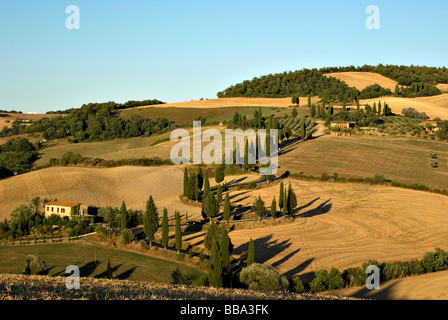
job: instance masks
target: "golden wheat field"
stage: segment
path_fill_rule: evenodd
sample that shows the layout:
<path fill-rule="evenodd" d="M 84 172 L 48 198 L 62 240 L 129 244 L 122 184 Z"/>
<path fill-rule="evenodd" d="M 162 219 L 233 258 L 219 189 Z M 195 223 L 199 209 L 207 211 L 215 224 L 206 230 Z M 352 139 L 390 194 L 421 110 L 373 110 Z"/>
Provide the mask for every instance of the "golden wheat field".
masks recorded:
<path fill-rule="evenodd" d="M 343 270 L 350 267 L 358 267 L 370 259 L 375 259 L 381 262 L 414 259 L 420 259 L 426 251 L 433 251 L 435 247 L 448 249 L 448 197 L 424 192 L 383 186 L 290 180 L 298 200 L 298 207 L 294 221 L 290 223 L 286 223 L 270 219 L 248 223 L 242 226 L 235 222 L 234 230 L 229 233 L 231 240 L 234 245 L 234 255 L 244 258 L 247 254 L 248 244 L 251 237 L 255 242 L 255 261 L 266 262 L 277 268 L 281 273 L 291 277 L 295 275 L 306 275 L 321 268 L 329 270 L 333 267 Z M 279 183 L 272 183 L 269 187 L 257 190 L 244 190 L 231 192 L 231 202 L 250 207 L 257 196 L 262 196 L 268 211 L 273 197 L 279 198 Z M 194 236 L 191 240 L 194 245 L 202 245 L 202 239 Z M 189 241 L 187 236 L 184 241 Z"/>
<path fill-rule="evenodd" d="M 66 290 L 66 277 L 30 276 L 6 274 L 0 274 L 0 300 L 124 300 L 239 300 L 327 300 L 346 299 L 330 295 L 321 294 L 317 295 L 307 294 L 296 294 L 283 292 L 262 292 L 240 289 L 187 286 L 125 280 L 113 280 L 89 278 L 80 278 L 80 290 Z"/>
<path fill-rule="evenodd" d="M 440 117 L 442 119 L 448 119 L 448 94 L 444 94 L 435 96 L 427 97 L 410 98 L 390 97 L 383 97 L 372 99 L 366 99 L 360 100 L 360 104 L 368 104 L 373 105 L 374 102 L 378 103 L 379 100 L 383 104 L 385 101 L 391 109 L 393 113 L 400 114 L 404 108 L 408 108 L 411 107 L 415 109 L 420 112 L 424 112 L 432 119 L 436 117 Z"/>
<path fill-rule="evenodd" d="M 231 98 L 225 98 L 202 100 L 197 100 L 169 103 L 161 105 L 158 105 L 155 107 L 160 108 L 174 107 L 179 108 L 212 108 L 235 107 L 288 107 L 292 105 L 291 101 L 291 97 L 283 98 L 253 98 L 233 97 Z M 300 97 L 300 106 L 308 106 L 308 97 Z M 312 104 L 320 100 L 317 96 L 312 98 Z M 150 108 L 153 106 L 144 106 L 140 107 L 136 107 L 135 109 L 142 108 Z"/>
<path fill-rule="evenodd" d="M 339 79 L 344 82 L 350 87 L 354 87 L 361 91 L 370 85 L 377 84 L 384 88 L 389 89 L 393 92 L 398 82 L 381 75 L 377 73 L 369 72 L 342 72 L 338 73 L 330 73 L 325 75 L 330 76 Z"/>
<path fill-rule="evenodd" d="M 168 210 L 169 215 L 174 215 L 174 210 L 178 210 L 183 215 L 188 212 L 188 217 L 194 219 L 201 218 L 200 207 L 186 205 L 179 199 L 183 186 L 183 166 L 140 167 L 134 166 L 127 167 L 103 168 L 69 167 L 53 167 L 35 171 L 9 178 L 0 180 L 0 219 L 8 218 L 13 209 L 23 204 L 28 204 L 29 200 L 38 196 L 42 199 L 57 199 L 63 201 L 80 202 L 88 205 L 101 207 L 106 206 L 120 207 L 124 200 L 128 209 L 145 210 L 146 202 L 152 195 L 161 213 L 165 206 Z M 252 181 L 258 179 L 259 175 L 245 175 L 243 176 L 229 176 L 224 180 L 230 183 L 239 180 L 243 182 Z M 211 187 L 215 184 L 214 178 L 210 178 Z"/>

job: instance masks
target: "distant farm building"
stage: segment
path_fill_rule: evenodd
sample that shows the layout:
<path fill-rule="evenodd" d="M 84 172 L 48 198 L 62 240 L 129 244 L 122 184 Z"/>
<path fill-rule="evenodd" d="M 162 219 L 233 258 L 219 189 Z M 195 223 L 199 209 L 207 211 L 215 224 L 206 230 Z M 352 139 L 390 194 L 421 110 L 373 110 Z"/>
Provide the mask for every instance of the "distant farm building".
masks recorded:
<path fill-rule="evenodd" d="M 420 125 L 425 128 L 425 130 L 431 131 L 435 131 L 439 130 L 438 123 L 437 121 L 433 120 L 431 120 L 421 121 Z"/>
<path fill-rule="evenodd" d="M 332 121 L 330 124 L 332 128 L 349 129 L 355 127 L 356 123 L 357 122 L 339 121 Z"/>
<path fill-rule="evenodd" d="M 75 202 L 57 201 L 52 201 L 45 203 L 45 217 L 48 217 L 53 214 L 61 216 L 63 218 L 68 218 L 70 219 L 74 217 L 89 217 L 88 212 L 88 207 L 83 204 Z"/>

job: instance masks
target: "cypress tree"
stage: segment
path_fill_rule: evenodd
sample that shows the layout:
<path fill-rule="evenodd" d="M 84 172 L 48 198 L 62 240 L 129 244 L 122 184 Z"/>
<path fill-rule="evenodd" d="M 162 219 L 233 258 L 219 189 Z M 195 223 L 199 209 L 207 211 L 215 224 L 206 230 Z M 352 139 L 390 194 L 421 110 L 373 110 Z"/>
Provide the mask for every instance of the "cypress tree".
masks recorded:
<path fill-rule="evenodd" d="M 212 249 L 213 242 L 214 242 L 217 240 L 219 232 L 219 228 L 217 224 L 212 221 L 210 224 L 204 237 L 204 246 L 206 249 L 211 251 Z"/>
<path fill-rule="evenodd" d="M 250 238 L 248 250 L 247 265 L 248 266 L 249 266 L 256 261 L 255 260 L 254 243 L 252 239 L 252 238 Z"/>
<path fill-rule="evenodd" d="M 222 202 L 222 189 L 220 184 L 218 184 L 217 191 L 217 200 L 218 204 L 221 204 Z"/>
<path fill-rule="evenodd" d="M 209 269 L 209 285 L 212 287 L 219 287 L 217 288 L 223 287 L 223 278 L 222 271 L 221 256 L 219 250 L 218 242 L 217 241 L 213 241 L 212 248 L 210 256 Z"/>
<path fill-rule="evenodd" d="M 110 259 L 108 259 L 107 268 L 106 275 L 107 279 L 113 279 L 112 269 L 110 261 Z"/>
<path fill-rule="evenodd" d="M 360 108 L 360 105 L 359 96 L 356 100 L 357 104 L 357 109 L 359 112 Z"/>
<path fill-rule="evenodd" d="M 378 107 L 378 116 L 380 116 L 381 118 L 382 112 L 381 113 L 382 109 L 381 103 L 379 100 Z"/>
<path fill-rule="evenodd" d="M 167 247 L 169 238 L 169 230 L 167 209 L 165 208 L 164 207 L 162 222 L 162 245 L 165 249 L 166 251 Z"/>
<path fill-rule="evenodd" d="M 289 183 L 288 191 L 287 196 L 287 203 L 286 201 L 287 213 L 288 215 L 292 215 L 294 210 L 297 206 L 297 201 L 296 196 L 292 188 L 291 183 Z"/>
<path fill-rule="evenodd" d="M 311 109 L 311 97 L 312 96 L 308 95 L 308 108 Z"/>
<path fill-rule="evenodd" d="M 260 105 L 258 115 L 258 128 L 261 128 L 262 126 L 262 110 Z"/>
<path fill-rule="evenodd" d="M 194 193 L 194 200 L 196 200 L 196 203 L 199 199 L 199 182 L 197 177 L 196 175 L 194 182 L 194 187 L 193 185 Z"/>
<path fill-rule="evenodd" d="M 211 219 L 217 215 L 219 211 L 219 207 L 218 203 L 211 192 L 209 192 L 206 196 L 203 202 L 203 209 L 205 216 L 209 218 L 211 222 L 213 220 Z"/>
<path fill-rule="evenodd" d="M 204 178 L 204 184 L 203 195 L 203 199 L 205 198 L 208 193 L 210 193 L 210 186 L 209 182 L 208 175 L 209 174 L 205 173 Z"/>
<path fill-rule="evenodd" d="M 281 182 L 280 185 L 279 202 L 278 204 L 280 209 L 282 209 L 284 205 L 284 191 L 283 182 Z"/>
<path fill-rule="evenodd" d="M 215 173 L 215 179 L 216 183 L 220 183 L 224 180 L 225 176 L 225 164 L 223 163 L 217 166 Z"/>
<path fill-rule="evenodd" d="M 230 220 L 231 214 L 231 208 L 229 194 L 230 193 L 226 192 L 225 200 L 224 202 L 224 206 L 223 217 L 226 222 L 228 222 Z"/>
<path fill-rule="evenodd" d="M 120 209 L 121 227 L 121 229 L 122 231 L 126 229 L 127 227 L 127 211 L 126 206 L 124 201 L 123 201 Z"/>
<path fill-rule="evenodd" d="M 151 247 L 152 245 L 152 241 L 154 240 L 154 236 L 157 231 L 159 226 L 158 223 L 158 211 L 153 199 L 151 195 L 150 197 L 146 204 L 146 209 L 143 218 L 143 224 L 144 232 L 150 244 Z"/>
<path fill-rule="evenodd" d="M 195 196 L 195 187 L 197 184 L 197 178 L 195 174 L 193 172 L 188 179 L 187 188 L 187 193 L 186 195 L 188 199 L 193 200 Z"/>
<path fill-rule="evenodd" d="M 187 168 L 184 169 L 183 187 L 183 195 L 186 196 L 187 196 L 188 191 L 187 193 L 187 191 L 189 178 L 188 175 Z"/>
<path fill-rule="evenodd" d="M 180 215 L 178 211 L 175 211 L 175 246 L 179 254 L 180 251 L 182 246 L 182 238 L 180 220 Z"/>
<path fill-rule="evenodd" d="M 271 214 L 271 216 L 274 220 L 276 217 L 277 208 L 276 210 L 276 204 L 275 195 L 271 203 L 271 210 L 270 208 Z"/>
<path fill-rule="evenodd" d="M 200 168 L 199 166 L 197 175 L 198 183 L 198 190 L 202 190 L 204 182 L 204 176 L 202 172 L 201 167 Z"/>
<path fill-rule="evenodd" d="M 244 157 L 244 169 L 247 170 L 249 169 L 249 158 L 248 160 L 249 150 L 248 140 L 247 138 L 245 142 Z"/>
<path fill-rule="evenodd" d="M 400 94 L 400 90 L 398 84 L 395 86 L 395 94 L 398 96 Z"/>
<path fill-rule="evenodd" d="M 257 128 L 258 123 L 258 119 L 259 115 L 257 110 L 254 111 L 253 122 L 253 127 L 256 128 Z"/>
<path fill-rule="evenodd" d="M 316 109 L 315 105 L 312 105 L 310 109 L 311 109 L 311 116 L 313 119 L 316 115 Z"/>
<path fill-rule="evenodd" d="M 230 270 L 230 240 L 226 229 L 224 225 L 220 228 L 219 239 L 219 244 L 218 242 L 221 259 L 221 264 L 222 270 L 225 276 Z"/>

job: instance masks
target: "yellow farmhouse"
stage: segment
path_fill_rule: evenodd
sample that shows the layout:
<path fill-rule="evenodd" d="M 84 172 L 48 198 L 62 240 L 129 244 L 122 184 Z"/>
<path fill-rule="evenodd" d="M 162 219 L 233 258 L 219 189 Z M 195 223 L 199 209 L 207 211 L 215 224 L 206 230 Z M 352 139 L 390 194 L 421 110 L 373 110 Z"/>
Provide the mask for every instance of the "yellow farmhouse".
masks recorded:
<path fill-rule="evenodd" d="M 70 218 L 73 216 L 82 216 L 87 214 L 87 206 L 80 203 L 73 202 L 59 201 L 52 201 L 45 203 L 45 217 L 49 217 L 52 213 L 63 217 Z"/>

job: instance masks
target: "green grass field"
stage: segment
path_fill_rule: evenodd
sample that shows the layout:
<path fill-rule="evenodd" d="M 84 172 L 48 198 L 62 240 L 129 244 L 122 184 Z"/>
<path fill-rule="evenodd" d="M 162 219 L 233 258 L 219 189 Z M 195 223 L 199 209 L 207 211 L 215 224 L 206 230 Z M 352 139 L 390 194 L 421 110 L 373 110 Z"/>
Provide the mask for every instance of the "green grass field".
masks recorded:
<path fill-rule="evenodd" d="M 297 144 L 280 156 L 279 163 L 281 170 L 288 170 L 292 173 L 302 173 L 306 175 L 320 176 L 324 171 L 331 175 L 336 172 L 341 177 L 347 177 L 371 178 L 376 174 L 382 175 L 387 179 L 410 184 L 415 183 L 423 184 L 431 188 L 448 189 L 448 144 L 443 142 L 411 138 L 378 137 L 366 136 L 336 137 L 327 135 L 304 143 Z M 429 164 L 430 158 L 428 154 L 431 150 L 437 154 L 435 161 L 439 164 L 437 168 L 432 168 Z"/>
<path fill-rule="evenodd" d="M 171 273 L 178 266 L 182 273 L 187 275 L 193 280 L 197 279 L 203 274 L 194 268 L 183 264 L 126 251 L 115 248 L 109 248 L 97 245 L 75 242 L 77 243 L 65 243 L 38 245 L 8 246 L 1 246 L 0 249 L 0 273 L 22 273 L 26 263 L 26 258 L 28 254 L 35 254 L 42 258 L 46 263 L 49 270 L 49 275 L 53 275 L 64 276 L 66 267 L 70 265 L 75 265 L 79 267 L 81 277 L 91 277 L 104 278 L 106 274 L 108 258 L 110 259 L 114 277 L 118 279 L 124 279 L 140 281 L 150 281 L 160 283 L 169 283 L 171 280 Z"/>
<path fill-rule="evenodd" d="M 217 122 L 228 121 L 232 120 L 234 113 L 237 112 L 250 119 L 252 118 L 255 110 L 258 110 L 258 107 L 234 107 L 212 108 L 195 108 L 155 107 L 150 107 L 146 108 L 124 110 L 120 112 L 120 116 L 125 117 L 129 117 L 137 115 L 147 118 L 157 119 L 159 117 L 165 118 L 170 121 L 174 121 L 177 125 L 184 126 L 192 126 L 193 120 L 196 116 L 202 116 L 207 119 L 206 124 Z M 263 116 L 269 116 L 271 115 L 282 116 L 286 113 L 290 115 L 291 109 L 285 108 L 261 107 Z M 308 108 L 297 108 L 298 111 L 303 113 L 308 112 Z"/>

